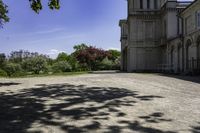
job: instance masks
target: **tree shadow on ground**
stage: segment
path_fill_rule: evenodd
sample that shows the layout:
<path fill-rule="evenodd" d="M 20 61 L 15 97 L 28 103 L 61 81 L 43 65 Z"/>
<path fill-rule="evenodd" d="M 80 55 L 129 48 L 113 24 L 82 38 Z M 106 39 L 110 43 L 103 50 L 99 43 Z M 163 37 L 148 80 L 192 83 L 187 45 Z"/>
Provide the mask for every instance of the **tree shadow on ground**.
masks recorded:
<path fill-rule="evenodd" d="M 22 84 L 20 83 L 8 82 L 10 83 L 0 83 L 0 87 L 9 86 Z"/>
<path fill-rule="evenodd" d="M 200 122 L 198 122 L 198 126 L 194 126 L 190 127 L 192 128 L 191 132 L 192 130 L 192 133 L 200 133 Z"/>
<path fill-rule="evenodd" d="M 125 128 L 129 129 L 133 131 L 137 131 L 145 133 L 174 133 L 174 132 L 158 130 L 158 129 L 144 127 L 139 122 L 135 121 L 119 121 L 117 125 L 113 125 L 103 126 L 101 121 L 109 121 L 111 115 L 112 116 L 118 118 L 122 118 L 127 115 L 124 111 L 120 110 L 120 107 L 128 107 L 130 106 L 134 108 L 138 102 L 142 101 L 147 102 L 160 98 L 164 98 L 165 97 L 150 95 L 142 96 L 136 91 L 130 91 L 126 89 L 122 88 L 114 88 L 110 87 L 106 88 L 102 87 L 87 87 L 83 85 L 78 86 L 70 84 L 59 84 L 49 85 L 41 84 L 34 88 L 24 89 L 17 93 L 0 93 L 0 133 L 8 133 L 12 132 L 17 133 L 33 132 L 36 133 L 43 133 L 40 128 L 44 128 L 48 126 L 54 126 L 65 132 L 70 133 L 76 133 L 92 131 L 97 131 L 103 129 L 107 130 L 107 132 L 119 133 Z M 156 112 L 148 116 L 142 116 L 137 119 L 144 119 L 148 122 L 161 122 L 165 121 L 170 122 L 171 120 L 166 119 L 162 118 L 164 114 L 160 112 Z M 79 125 L 73 124 L 79 121 L 85 121 L 88 120 L 89 122 Z M 31 130 L 34 124 L 37 124 L 38 128 L 33 130 Z"/>
<path fill-rule="evenodd" d="M 139 118 L 143 119 L 144 120 L 149 123 L 157 123 L 164 122 L 168 122 L 172 121 L 172 119 L 168 119 L 164 118 L 163 119 L 164 113 L 160 112 L 157 112 L 153 113 L 147 116 L 140 116 Z"/>

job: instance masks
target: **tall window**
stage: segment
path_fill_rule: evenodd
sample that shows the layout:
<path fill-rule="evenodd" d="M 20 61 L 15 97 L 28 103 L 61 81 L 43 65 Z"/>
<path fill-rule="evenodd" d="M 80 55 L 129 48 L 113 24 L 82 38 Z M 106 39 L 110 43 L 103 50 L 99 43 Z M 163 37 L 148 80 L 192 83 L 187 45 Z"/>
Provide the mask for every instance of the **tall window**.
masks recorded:
<path fill-rule="evenodd" d="M 163 29 L 164 35 L 163 33 L 164 37 L 166 37 L 167 33 L 167 24 L 165 19 L 164 21 Z"/>
<path fill-rule="evenodd" d="M 196 20 L 197 28 L 200 28 L 200 12 L 199 10 L 196 14 Z"/>
<path fill-rule="evenodd" d="M 140 9 L 143 9 L 143 0 L 140 0 Z"/>
<path fill-rule="evenodd" d="M 192 24 L 192 15 L 188 16 L 185 20 L 185 32 L 186 34 L 190 33 L 193 29 L 194 24 Z M 198 24 L 197 22 L 197 26 L 198 28 Z"/>
<path fill-rule="evenodd" d="M 158 9 L 158 4 L 157 6 L 158 1 L 156 0 L 154 0 L 154 9 Z"/>
<path fill-rule="evenodd" d="M 150 0 L 147 0 L 147 9 L 150 9 Z"/>

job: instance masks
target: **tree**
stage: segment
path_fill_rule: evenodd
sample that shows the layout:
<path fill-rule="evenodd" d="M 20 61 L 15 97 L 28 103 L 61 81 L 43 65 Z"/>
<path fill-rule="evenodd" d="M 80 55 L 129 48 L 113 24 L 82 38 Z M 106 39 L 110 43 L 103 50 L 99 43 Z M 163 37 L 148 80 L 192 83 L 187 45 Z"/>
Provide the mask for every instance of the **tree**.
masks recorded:
<path fill-rule="evenodd" d="M 48 67 L 47 69 L 47 63 L 46 58 L 45 58 L 42 56 L 39 56 L 31 58 L 24 60 L 26 61 L 23 61 L 22 65 L 23 69 L 29 72 L 34 72 L 35 74 L 39 74 L 42 70 L 43 72 L 47 71 Z"/>
<path fill-rule="evenodd" d="M 68 72 L 72 71 L 72 68 L 70 64 L 66 61 L 59 61 L 55 63 L 52 67 L 54 72 Z"/>
<path fill-rule="evenodd" d="M 9 19 L 7 15 L 8 11 L 7 5 L 4 4 L 2 0 L 0 0 L 0 26 L 1 26 L 5 23 L 9 21 Z"/>
<path fill-rule="evenodd" d="M 118 59 L 120 58 L 121 54 L 121 52 L 117 50 L 108 50 L 108 52 L 109 52 L 111 56 L 108 58 L 110 59 L 114 62 Z"/>
<path fill-rule="evenodd" d="M 0 68 L 1 68 L 5 65 L 6 57 L 4 53 L 0 53 Z"/>
<path fill-rule="evenodd" d="M 75 52 L 78 51 L 83 50 L 88 48 L 90 47 L 83 43 L 81 44 L 76 45 L 72 48 L 74 48 Z"/>
<path fill-rule="evenodd" d="M 7 63 L 5 67 L 5 70 L 7 74 L 9 77 L 12 76 L 19 76 L 23 75 L 22 72 L 23 74 L 22 70 L 23 71 L 20 65 L 21 64 L 11 63 Z"/>
<path fill-rule="evenodd" d="M 113 69 L 114 63 L 111 59 L 110 61 L 106 56 L 105 60 L 104 58 L 100 65 L 101 70 L 109 70 Z"/>
<path fill-rule="evenodd" d="M 9 18 L 7 14 L 8 14 L 8 6 L 5 4 L 4 3 L 2 0 L 0 0 L 0 25 L 1 27 L 4 23 L 9 22 Z M 37 13 L 39 13 L 40 9 L 41 11 L 43 6 L 41 2 L 43 0 L 29 0 L 32 10 L 36 12 Z M 60 8 L 60 4 L 59 0 L 49 0 L 48 4 L 49 8 L 53 10 L 54 9 L 58 9 Z"/>
<path fill-rule="evenodd" d="M 72 54 L 72 56 L 76 57 L 80 51 L 84 50 L 88 48 L 89 48 L 89 46 L 83 43 L 81 44 L 76 45 L 73 47 L 74 51 Z"/>
<path fill-rule="evenodd" d="M 68 61 L 69 58 L 67 54 L 63 52 L 61 53 L 59 53 L 56 59 L 56 61 Z"/>
<path fill-rule="evenodd" d="M 79 62 L 79 63 L 83 64 L 87 64 L 87 66 L 88 66 L 90 70 L 96 70 L 98 69 L 98 65 L 101 63 L 104 58 L 109 56 L 109 53 L 108 52 L 101 49 L 90 46 L 91 47 L 85 48 L 87 49 L 80 50 L 78 51 L 76 57 Z"/>

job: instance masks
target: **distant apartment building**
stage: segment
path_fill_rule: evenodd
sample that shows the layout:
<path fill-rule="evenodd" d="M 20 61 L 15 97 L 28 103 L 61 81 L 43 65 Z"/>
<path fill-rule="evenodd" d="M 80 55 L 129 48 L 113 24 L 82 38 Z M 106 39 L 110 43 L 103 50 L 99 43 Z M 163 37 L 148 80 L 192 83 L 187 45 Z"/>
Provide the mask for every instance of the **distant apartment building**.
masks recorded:
<path fill-rule="evenodd" d="M 125 20 L 120 20 L 119 24 L 121 28 L 121 49 L 122 53 L 121 62 L 121 69 L 128 72 L 139 71 L 169 71 L 177 73 L 185 73 L 193 71 L 194 72 L 199 71 L 200 67 L 200 0 L 190 1 L 184 2 L 180 2 L 176 0 L 128 0 L 128 18 Z"/>

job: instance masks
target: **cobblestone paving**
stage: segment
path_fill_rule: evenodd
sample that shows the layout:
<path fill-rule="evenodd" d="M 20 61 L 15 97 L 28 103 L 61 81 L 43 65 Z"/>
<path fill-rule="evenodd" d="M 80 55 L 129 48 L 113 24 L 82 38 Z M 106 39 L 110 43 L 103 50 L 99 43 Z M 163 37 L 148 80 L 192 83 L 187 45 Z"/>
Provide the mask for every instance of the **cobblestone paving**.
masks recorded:
<path fill-rule="evenodd" d="M 172 76 L 153 74 L 146 74 L 95 72 L 97 73 L 75 76 L 66 76 L 27 78 L 5 79 L 0 79 L 0 133 L 79 133 L 83 132 L 90 133 L 175 133 L 200 133 L 200 77 L 190 77 Z"/>

